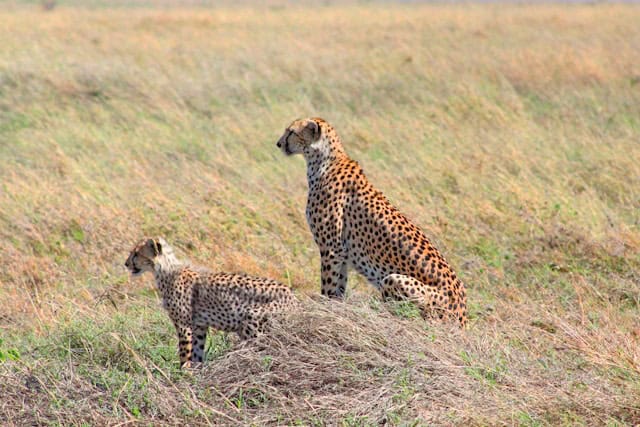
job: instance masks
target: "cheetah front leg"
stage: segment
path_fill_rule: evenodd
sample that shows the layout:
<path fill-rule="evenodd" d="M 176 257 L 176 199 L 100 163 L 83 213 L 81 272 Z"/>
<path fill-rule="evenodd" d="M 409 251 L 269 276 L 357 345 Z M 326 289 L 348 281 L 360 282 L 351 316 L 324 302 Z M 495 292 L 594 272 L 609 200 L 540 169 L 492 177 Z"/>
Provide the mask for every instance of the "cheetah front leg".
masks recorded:
<path fill-rule="evenodd" d="M 191 361 L 197 363 L 202 363 L 204 360 L 205 347 L 208 330 L 208 326 L 197 325 L 193 328 L 192 345 L 192 354 Z"/>
<path fill-rule="evenodd" d="M 321 251 L 321 294 L 329 297 L 342 299 L 346 291 L 347 279 L 347 262 L 346 258 L 331 250 Z"/>
<path fill-rule="evenodd" d="M 180 366 L 183 368 L 190 368 L 191 364 L 193 349 L 192 332 L 192 328 L 189 326 L 179 325 L 181 326 L 176 326 L 178 337 L 178 346 L 180 362 Z"/>
<path fill-rule="evenodd" d="M 398 274 L 390 274 L 384 278 L 381 282 L 380 290 L 384 299 L 406 300 L 416 304 L 420 311 L 423 318 L 428 318 L 436 315 L 441 319 L 450 312 L 448 305 L 449 298 L 439 289 L 429 286 L 414 278 L 409 276 Z"/>

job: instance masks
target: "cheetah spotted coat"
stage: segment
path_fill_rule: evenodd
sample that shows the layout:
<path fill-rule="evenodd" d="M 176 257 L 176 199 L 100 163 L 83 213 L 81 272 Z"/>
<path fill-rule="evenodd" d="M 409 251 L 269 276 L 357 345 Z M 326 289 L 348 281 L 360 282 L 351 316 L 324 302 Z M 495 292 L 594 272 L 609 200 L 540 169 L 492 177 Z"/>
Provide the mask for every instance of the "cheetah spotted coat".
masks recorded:
<path fill-rule="evenodd" d="M 176 258 L 172 249 L 163 239 L 149 239 L 137 245 L 131 252 L 125 264 L 134 276 L 151 270 L 154 274 L 157 286 L 162 296 L 163 304 L 175 326 L 178 336 L 179 353 L 181 366 L 190 366 L 192 362 L 203 362 L 208 328 L 237 333 L 241 339 L 253 338 L 263 329 L 265 322 L 270 315 L 296 307 L 297 301 L 290 288 L 273 280 L 236 274 L 214 273 L 199 267 L 194 267 L 180 261 Z"/>
<path fill-rule="evenodd" d="M 293 121 L 276 144 L 286 155 L 302 154 L 307 162 L 308 195 L 306 215 L 311 232 L 320 252 L 321 262 L 321 291 L 323 295 L 342 298 L 346 290 L 348 265 L 353 267 L 379 289 L 385 298 L 406 299 L 416 302 L 425 317 L 435 315 L 454 319 L 463 327 L 467 321 L 467 312 L 465 287 L 442 255 L 432 244 L 422 230 L 396 209 L 368 180 L 359 164 L 347 155 L 340 139 L 332 126 L 321 118 L 311 118 Z"/>

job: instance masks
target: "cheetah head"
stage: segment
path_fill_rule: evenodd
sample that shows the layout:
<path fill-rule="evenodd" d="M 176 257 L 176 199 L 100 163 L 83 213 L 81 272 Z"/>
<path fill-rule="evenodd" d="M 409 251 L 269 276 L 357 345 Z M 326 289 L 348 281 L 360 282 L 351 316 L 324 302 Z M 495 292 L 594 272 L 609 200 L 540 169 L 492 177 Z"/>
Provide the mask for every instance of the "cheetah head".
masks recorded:
<path fill-rule="evenodd" d="M 163 251 L 163 246 L 167 246 L 163 238 L 153 239 L 149 238 L 138 243 L 131 251 L 125 263 L 126 268 L 131 272 L 132 276 L 138 276 L 147 271 L 152 271 L 153 273 L 157 257 L 162 255 Z"/>
<path fill-rule="evenodd" d="M 321 138 L 322 134 L 322 129 L 320 124 L 324 120 L 316 118 L 309 118 L 305 119 L 300 119 L 296 120 L 287 127 L 277 143 L 277 147 L 281 149 L 286 155 L 290 155 L 302 153 Z"/>

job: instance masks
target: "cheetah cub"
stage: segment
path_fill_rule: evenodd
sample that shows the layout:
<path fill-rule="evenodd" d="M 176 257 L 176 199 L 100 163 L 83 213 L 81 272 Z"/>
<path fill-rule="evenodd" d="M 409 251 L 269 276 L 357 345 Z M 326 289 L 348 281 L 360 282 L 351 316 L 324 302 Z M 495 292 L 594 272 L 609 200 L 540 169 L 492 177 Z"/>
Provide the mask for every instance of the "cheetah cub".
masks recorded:
<path fill-rule="evenodd" d="M 320 118 L 309 118 L 294 121 L 287 128 L 276 144 L 286 155 L 303 154 L 307 164 L 308 197 L 306 211 L 307 221 L 321 257 L 321 293 L 329 297 L 342 298 L 346 290 L 348 266 L 352 267 L 367 278 L 385 297 L 416 302 L 425 317 L 436 316 L 455 320 L 463 327 L 467 321 L 467 312 L 465 286 L 441 254 L 432 244 L 422 230 L 390 203 L 385 196 L 371 184 L 359 164 L 348 156 L 337 133 L 331 124 Z"/>
<path fill-rule="evenodd" d="M 207 331 L 209 327 L 228 332 L 236 332 L 242 340 L 252 338 L 264 329 L 265 322 L 270 315 L 297 307 L 297 301 L 290 288 L 274 280 L 235 274 L 214 273 L 200 267 L 195 267 L 179 260 L 163 238 L 143 240 L 132 249 L 125 265 L 134 277 L 148 271 L 153 273 L 163 300 L 163 304 L 175 326 L 178 335 L 180 363 L 182 367 L 190 367 L 192 362 L 203 362 Z"/>

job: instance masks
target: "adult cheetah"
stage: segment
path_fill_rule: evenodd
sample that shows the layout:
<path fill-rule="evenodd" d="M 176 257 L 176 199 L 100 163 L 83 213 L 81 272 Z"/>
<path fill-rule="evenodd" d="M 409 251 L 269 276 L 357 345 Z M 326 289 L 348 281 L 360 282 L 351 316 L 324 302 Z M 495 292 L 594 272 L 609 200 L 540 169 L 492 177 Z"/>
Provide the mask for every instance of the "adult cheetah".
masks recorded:
<path fill-rule="evenodd" d="M 318 117 L 293 121 L 276 144 L 286 155 L 303 154 L 307 164 L 308 194 L 306 213 L 307 221 L 321 255 L 321 291 L 324 296 L 342 298 L 346 290 L 348 265 L 352 266 L 380 290 L 384 298 L 407 299 L 416 303 L 425 317 L 436 315 L 440 318 L 453 318 L 463 326 L 467 323 L 466 293 L 464 285 L 440 253 L 431 243 L 423 232 L 392 205 L 383 194 L 372 186 L 359 165 L 346 154 L 339 136 L 329 123 Z"/>
<path fill-rule="evenodd" d="M 179 260 L 175 255 L 173 250 L 163 238 L 158 239 L 145 239 L 133 248 L 125 264 L 133 276 L 138 276 L 147 271 L 153 272 L 157 286 L 162 296 L 163 304 L 175 326 L 178 335 L 180 363 L 182 367 L 189 367 L 192 362 L 202 362 L 204 357 L 204 347 L 209 326 L 226 332 L 236 332 L 242 340 L 254 337 L 262 330 L 267 319 L 272 314 L 297 307 L 297 301 L 290 288 L 273 280 L 236 274 L 214 273 L 204 268 L 192 266 Z"/>

